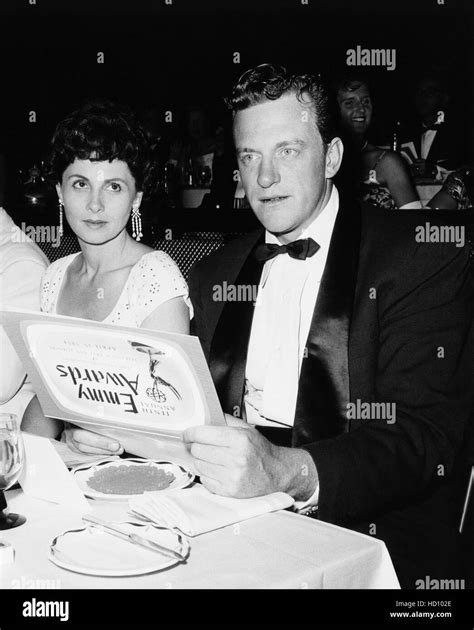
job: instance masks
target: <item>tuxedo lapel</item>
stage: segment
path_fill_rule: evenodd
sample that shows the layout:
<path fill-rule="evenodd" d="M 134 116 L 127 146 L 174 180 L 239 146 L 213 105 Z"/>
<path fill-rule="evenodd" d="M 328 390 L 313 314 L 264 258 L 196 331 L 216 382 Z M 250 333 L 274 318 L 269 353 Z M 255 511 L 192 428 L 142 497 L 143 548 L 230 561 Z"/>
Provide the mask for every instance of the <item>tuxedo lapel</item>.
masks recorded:
<path fill-rule="evenodd" d="M 307 351 L 301 367 L 293 434 L 293 445 L 299 445 L 322 439 L 330 438 L 348 430 L 346 411 L 349 400 L 349 378 L 348 355 L 349 333 L 356 279 L 360 240 L 360 211 L 358 207 L 345 206 L 341 203 L 334 228 L 307 341 Z"/>
<path fill-rule="evenodd" d="M 444 124 L 441 124 L 434 138 L 426 159 L 431 163 L 435 163 L 439 160 L 446 157 L 445 153 L 446 149 L 446 137 L 444 129 Z"/>
<path fill-rule="evenodd" d="M 264 241 L 264 231 L 262 230 L 249 250 L 240 269 L 236 274 L 235 278 L 227 281 L 234 284 L 237 298 L 239 289 L 251 299 L 225 301 L 212 341 L 210 353 L 210 369 L 223 410 L 233 415 L 235 406 L 241 411 L 244 383 L 247 352 L 254 310 L 254 304 L 253 299 L 256 295 L 264 263 L 258 263 L 254 255 L 255 248 Z"/>
<path fill-rule="evenodd" d="M 420 127 L 415 137 L 413 142 L 416 150 L 417 155 L 419 159 L 421 158 L 421 154 L 422 142 L 421 143 L 423 132 L 424 132 L 423 128 Z"/>

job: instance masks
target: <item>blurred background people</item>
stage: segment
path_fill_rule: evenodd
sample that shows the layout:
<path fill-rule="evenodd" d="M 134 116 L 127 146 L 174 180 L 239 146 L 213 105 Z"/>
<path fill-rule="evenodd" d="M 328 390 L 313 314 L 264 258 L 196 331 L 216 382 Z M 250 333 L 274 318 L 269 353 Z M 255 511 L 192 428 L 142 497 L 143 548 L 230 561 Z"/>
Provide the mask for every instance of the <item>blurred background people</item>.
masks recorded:
<path fill-rule="evenodd" d="M 167 164 L 170 148 L 170 136 L 160 108 L 148 103 L 137 105 L 134 110 L 146 136 L 149 148 L 149 158 L 152 165 L 151 171 L 153 175 L 149 177 L 148 192 L 146 198 L 143 198 L 140 207 L 143 226 L 144 242 L 150 245 L 154 242 L 156 232 L 159 228 L 160 222 L 160 211 L 165 208 L 176 206 L 176 182 L 170 177 L 169 168 Z"/>
<path fill-rule="evenodd" d="M 421 207 L 416 190 L 404 161 L 396 152 L 376 147 L 368 136 L 374 111 L 370 89 L 366 79 L 356 74 L 349 73 L 342 76 L 334 82 L 334 89 L 340 116 L 340 130 L 344 145 L 344 156 L 339 179 L 340 185 L 348 191 L 354 189 L 359 200 L 384 209 L 413 209 Z"/>
<path fill-rule="evenodd" d="M 195 104 L 186 108 L 184 116 L 184 124 L 182 134 L 174 139 L 171 145 L 168 161 L 182 174 L 182 184 L 187 187 L 194 187 L 198 186 L 207 187 L 211 186 L 214 154 L 216 150 L 217 138 L 205 105 Z"/>
<path fill-rule="evenodd" d="M 415 177 L 422 179 L 432 179 L 445 180 L 448 171 L 455 170 L 464 164 L 466 159 L 464 134 L 451 107 L 451 92 L 446 73 L 438 69 L 424 74 L 417 82 L 413 99 L 415 112 L 415 116 L 410 125 L 408 136 L 414 146 L 417 158 L 412 166 L 412 172 Z"/>

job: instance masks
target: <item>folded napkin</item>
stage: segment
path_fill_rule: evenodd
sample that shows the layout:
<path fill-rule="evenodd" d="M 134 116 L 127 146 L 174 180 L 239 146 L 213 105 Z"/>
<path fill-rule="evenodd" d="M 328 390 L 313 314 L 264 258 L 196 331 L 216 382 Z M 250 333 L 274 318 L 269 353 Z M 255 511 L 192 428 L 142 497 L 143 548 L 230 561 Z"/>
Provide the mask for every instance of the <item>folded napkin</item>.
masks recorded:
<path fill-rule="evenodd" d="M 175 489 L 164 492 L 160 491 L 148 492 L 129 500 L 129 508 L 136 514 L 147 519 L 156 524 L 171 528 L 176 528 L 188 536 L 194 536 L 267 513 L 287 508 L 293 505 L 294 501 L 289 495 L 279 492 L 259 497 L 244 499 L 239 499 L 219 496 L 210 492 L 200 484 L 195 484 L 191 487 L 182 489 Z"/>

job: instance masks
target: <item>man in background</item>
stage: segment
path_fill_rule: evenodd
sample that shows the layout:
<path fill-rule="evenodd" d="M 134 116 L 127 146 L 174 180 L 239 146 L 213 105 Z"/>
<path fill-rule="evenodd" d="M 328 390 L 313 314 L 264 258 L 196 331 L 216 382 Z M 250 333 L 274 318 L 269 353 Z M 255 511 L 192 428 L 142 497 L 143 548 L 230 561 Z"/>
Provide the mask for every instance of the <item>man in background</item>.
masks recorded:
<path fill-rule="evenodd" d="M 412 166 L 413 175 L 421 178 L 430 176 L 445 179 L 447 171 L 452 171 L 463 165 L 466 159 L 465 142 L 465 134 L 451 107 L 451 95 L 446 78 L 439 72 L 432 72 L 421 77 L 417 84 L 414 96 L 414 101 L 417 117 L 412 129 L 409 133 L 409 139 L 413 142 L 418 158 Z"/>

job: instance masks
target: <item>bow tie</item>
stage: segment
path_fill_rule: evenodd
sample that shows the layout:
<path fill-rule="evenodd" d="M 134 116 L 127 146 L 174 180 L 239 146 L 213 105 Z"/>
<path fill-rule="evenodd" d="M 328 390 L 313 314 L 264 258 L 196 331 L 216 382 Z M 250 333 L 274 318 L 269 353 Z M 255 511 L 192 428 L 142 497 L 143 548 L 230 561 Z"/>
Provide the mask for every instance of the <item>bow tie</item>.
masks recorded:
<path fill-rule="evenodd" d="M 303 260 L 314 255 L 319 250 L 320 246 L 311 238 L 304 239 L 300 239 L 285 245 L 270 244 L 264 243 L 258 246 L 255 251 L 255 256 L 258 262 L 265 262 L 275 257 L 280 254 L 288 253 L 289 256 L 296 259 Z"/>

